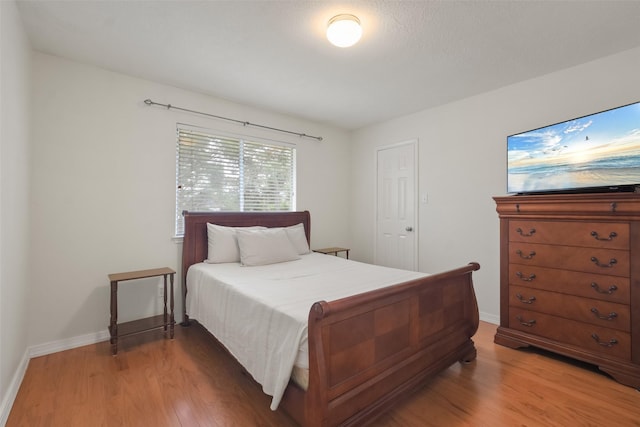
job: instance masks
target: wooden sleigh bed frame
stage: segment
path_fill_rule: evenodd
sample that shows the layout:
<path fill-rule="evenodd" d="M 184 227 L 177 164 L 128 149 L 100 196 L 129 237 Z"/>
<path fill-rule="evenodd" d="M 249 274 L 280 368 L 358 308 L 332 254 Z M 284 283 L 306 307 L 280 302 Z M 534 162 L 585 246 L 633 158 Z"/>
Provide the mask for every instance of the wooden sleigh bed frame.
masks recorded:
<path fill-rule="evenodd" d="M 306 427 L 363 425 L 379 416 L 402 398 L 424 385 L 427 380 L 457 362 L 470 362 L 476 358 L 476 349 L 471 338 L 478 329 L 479 316 L 472 280 L 472 272 L 480 268 L 479 263 L 471 263 L 463 267 L 385 288 L 333 301 L 319 301 L 310 308 L 308 321 L 309 381 L 307 391 L 290 381 L 279 407 L 284 409 L 299 424 Z M 185 226 L 182 263 L 183 275 L 183 296 L 186 303 L 186 273 L 190 266 L 207 258 L 207 222 L 227 226 L 250 226 L 283 227 L 303 223 L 310 242 L 310 213 L 305 211 L 272 213 L 260 212 L 232 213 L 228 212 L 200 213 L 184 212 Z M 183 320 L 188 324 L 189 318 L 185 307 Z"/>

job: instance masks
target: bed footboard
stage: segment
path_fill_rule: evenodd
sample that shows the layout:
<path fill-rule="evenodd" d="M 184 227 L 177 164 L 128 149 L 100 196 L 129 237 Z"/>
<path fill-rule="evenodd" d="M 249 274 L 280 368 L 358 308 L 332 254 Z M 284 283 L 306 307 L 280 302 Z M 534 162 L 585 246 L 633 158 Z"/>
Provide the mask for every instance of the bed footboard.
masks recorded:
<path fill-rule="evenodd" d="M 312 307 L 309 317 L 309 361 L 310 365 L 308 390 L 304 392 L 290 385 L 281 404 L 301 424 L 308 427 L 316 426 L 361 425 L 377 417 L 395 402 L 424 384 L 427 379 L 446 369 L 457 361 L 470 361 L 476 358 L 476 350 L 471 338 L 478 329 L 479 317 L 471 274 L 480 268 L 479 264 L 472 263 L 464 267 L 386 288 L 331 302 L 318 302 Z"/>

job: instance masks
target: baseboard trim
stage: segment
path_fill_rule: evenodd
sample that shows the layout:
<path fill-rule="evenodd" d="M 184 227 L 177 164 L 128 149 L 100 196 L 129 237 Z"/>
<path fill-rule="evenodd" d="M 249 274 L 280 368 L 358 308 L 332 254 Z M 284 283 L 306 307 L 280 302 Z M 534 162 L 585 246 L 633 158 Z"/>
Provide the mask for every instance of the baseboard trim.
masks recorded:
<path fill-rule="evenodd" d="M 481 312 L 479 313 L 480 320 L 497 325 L 501 324 L 500 323 L 500 317 L 492 314 Z"/>
<path fill-rule="evenodd" d="M 12 407 L 26 372 L 29 362 L 28 350 L 24 353 L 23 357 L 18 366 L 0 406 L 0 426 L 5 426 L 7 422 Z"/>
<path fill-rule="evenodd" d="M 29 358 L 37 357 L 58 352 L 67 350 L 108 340 L 110 337 L 108 330 L 97 332 L 75 337 L 60 340 L 33 346 L 28 349 Z"/>

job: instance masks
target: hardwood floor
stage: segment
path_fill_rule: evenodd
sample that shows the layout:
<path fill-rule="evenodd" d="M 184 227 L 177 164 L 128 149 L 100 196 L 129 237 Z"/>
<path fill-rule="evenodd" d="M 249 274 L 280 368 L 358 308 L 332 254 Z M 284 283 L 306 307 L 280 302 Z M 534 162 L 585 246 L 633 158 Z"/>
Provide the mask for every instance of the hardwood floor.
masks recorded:
<path fill-rule="evenodd" d="M 162 331 L 120 339 L 118 356 L 111 356 L 109 341 L 32 359 L 7 422 L 7 427 L 20 426 L 260 426 L 288 427 L 297 425 L 284 413 L 269 411 L 270 400 L 219 345 L 199 325 L 186 328 L 177 327 L 175 341 L 162 339 Z M 537 350 L 512 350 L 492 343 L 496 325 L 482 322 L 474 339 L 478 350 L 478 360 L 468 365 L 455 364 L 393 410 L 374 422 L 374 427 L 442 426 L 640 426 L 640 391 L 616 383 L 593 367 Z"/>

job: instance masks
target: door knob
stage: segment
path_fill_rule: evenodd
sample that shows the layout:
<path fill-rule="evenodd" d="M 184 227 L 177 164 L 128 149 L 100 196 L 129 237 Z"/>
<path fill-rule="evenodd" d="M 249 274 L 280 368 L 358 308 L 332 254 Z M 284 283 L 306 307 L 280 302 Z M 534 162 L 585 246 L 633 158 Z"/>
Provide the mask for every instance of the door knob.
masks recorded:
<path fill-rule="evenodd" d="M 414 229 L 410 226 L 408 226 L 404 229 L 408 232 L 414 231 L 412 230 Z"/>

